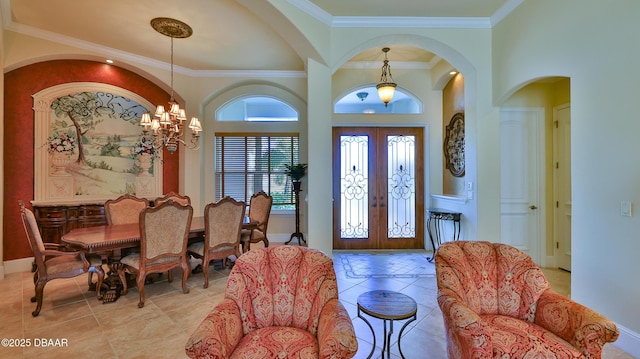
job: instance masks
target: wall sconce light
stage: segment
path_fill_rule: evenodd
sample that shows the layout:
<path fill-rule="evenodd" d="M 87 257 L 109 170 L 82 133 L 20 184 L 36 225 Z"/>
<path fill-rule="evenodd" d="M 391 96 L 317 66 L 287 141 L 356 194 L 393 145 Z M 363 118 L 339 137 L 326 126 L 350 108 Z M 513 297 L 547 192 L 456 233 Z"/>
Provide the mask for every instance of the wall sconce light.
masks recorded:
<path fill-rule="evenodd" d="M 387 108 L 389 102 L 392 100 L 397 84 L 393 81 L 389 64 L 388 63 L 387 54 L 391 48 L 386 47 L 382 49 L 385 55 L 384 63 L 382 67 L 382 71 L 380 80 L 376 87 L 380 98 Z"/>
<path fill-rule="evenodd" d="M 368 92 L 359 92 L 355 95 L 362 101 L 364 101 L 368 96 Z"/>

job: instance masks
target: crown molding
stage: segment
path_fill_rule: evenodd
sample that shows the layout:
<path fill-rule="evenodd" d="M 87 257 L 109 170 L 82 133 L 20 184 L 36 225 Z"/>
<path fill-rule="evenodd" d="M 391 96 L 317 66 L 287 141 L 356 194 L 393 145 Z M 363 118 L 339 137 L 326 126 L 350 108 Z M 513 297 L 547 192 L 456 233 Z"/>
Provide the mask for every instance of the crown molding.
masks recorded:
<path fill-rule="evenodd" d="M 449 17 L 357 17 L 335 16 L 332 21 L 331 26 L 344 28 L 347 27 L 366 27 L 389 28 L 491 28 L 490 18 L 472 17 L 459 18 Z"/>
<path fill-rule="evenodd" d="M 288 0 L 289 3 L 304 12 L 328 26 L 335 27 L 374 27 L 397 28 L 491 28 L 507 16 L 512 11 L 521 4 L 525 0 L 507 0 L 494 14 L 489 17 L 397 17 L 375 16 L 370 17 L 358 16 L 333 16 L 308 0 Z"/>
<path fill-rule="evenodd" d="M 393 61 L 390 65 L 392 69 L 415 70 L 428 70 L 432 68 L 434 64 L 432 59 L 429 63 L 421 62 L 413 62 Z M 378 69 L 382 66 L 380 61 L 375 62 L 373 61 L 351 61 L 344 64 L 341 68 L 346 69 Z M 438 56 L 438 62 L 440 59 Z"/>
<path fill-rule="evenodd" d="M 525 1 L 523 0 L 508 0 L 505 4 L 496 11 L 490 18 L 491 23 L 492 27 L 499 23 L 502 20 L 510 13 L 522 3 Z"/>
<path fill-rule="evenodd" d="M 289 3 L 300 10 L 309 15 L 328 26 L 332 25 L 333 16 L 329 13 L 325 11 L 310 1 L 306 0 L 288 0 Z"/>

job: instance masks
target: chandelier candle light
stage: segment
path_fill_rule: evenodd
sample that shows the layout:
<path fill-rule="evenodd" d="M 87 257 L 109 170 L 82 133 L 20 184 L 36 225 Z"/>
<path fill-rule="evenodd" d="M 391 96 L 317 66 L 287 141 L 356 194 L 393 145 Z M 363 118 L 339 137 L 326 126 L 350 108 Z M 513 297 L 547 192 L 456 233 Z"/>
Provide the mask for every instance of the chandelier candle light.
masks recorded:
<path fill-rule="evenodd" d="M 391 48 L 386 47 L 382 49 L 385 55 L 384 63 L 382 67 L 382 71 L 380 80 L 376 87 L 380 98 L 387 108 L 389 102 L 392 100 L 397 84 L 393 80 L 390 67 L 388 63 L 387 54 Z"/>
<path fill-rule="evenodd" d="M 179 142 L 193 150 L 199 149 L 199 134 L 202 130 L 201 123 L 197 117 L 192 117 L 188 127 L 190 128 L 192 133 L 191 140 L 191 145 L 187 145 L 184 139 L 185 131 L 184 126 L 184 122 L 187 118 L 186 113 L 174 99 L 173 78 L 174 80 L 173 43 L 174 38 L 189 38 L 193 33 L 192 28 L 185 23 L 175 19 L 167 18 L 155 18 L 151 20 L 151 26 L 159 33 L 171 38 L 171 94 L 169 102 L 169 111 L 165 111 L 164 105 L 158 105 L 152 120 L 150 113 L 144 113 L 141 118 L 140 125 L 144 127 L 143 132 L 143 137 L 147 138 L 151 129 L 152 131 L 154 149 L 160 150 L 164 145 L 170 153 L 174 153 L 177 149 Z"/>

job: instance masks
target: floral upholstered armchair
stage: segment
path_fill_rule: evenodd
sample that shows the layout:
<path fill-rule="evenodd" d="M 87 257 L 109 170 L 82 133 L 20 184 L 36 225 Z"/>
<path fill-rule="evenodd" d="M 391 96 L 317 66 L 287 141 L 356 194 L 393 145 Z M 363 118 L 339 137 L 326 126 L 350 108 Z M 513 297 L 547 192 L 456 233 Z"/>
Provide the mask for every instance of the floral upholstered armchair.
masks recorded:
<path fill-rule="evenodd" d="M 548 281 L 540 269 L 527 254 L 511 246 L 486 242 L 453 241 L 441 245 L 435 256 L 438 292 L 438 302 L 444 317 L 449 358 L 600 358 L 604 343 L 616 341 L 619 333 L 614 323 L 596 312 L 551 290 Z"/>
<path fill-rule="evenodd" d="M 239 256 L 229 276 L 225 291 L 225 297 L 201 323 L 186 344 L 186 353 L 192 358 L 243 358 L 247 359 L 282 358 L 352 358 L 357 350 L 357 342 L 352 323 L 347 311 L 339 301 L 335 273 L 332 260 L 321 251 L 295 246 L 275 246 L 250 251 Z"/>

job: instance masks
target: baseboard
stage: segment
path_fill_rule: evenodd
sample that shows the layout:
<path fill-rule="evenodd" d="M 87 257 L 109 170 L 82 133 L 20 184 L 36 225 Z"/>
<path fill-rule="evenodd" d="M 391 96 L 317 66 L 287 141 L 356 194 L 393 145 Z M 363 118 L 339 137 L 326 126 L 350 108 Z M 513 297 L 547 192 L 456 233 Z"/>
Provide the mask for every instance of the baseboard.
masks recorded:
<path fill-rule="evenodd" d="M 634 332 L 625 327 L 620 325 L 616 323 L 617 326 L 620 332 L 619 338 L 613 344 L 617 347 L 632 355 L 637 358 L 640 358 L 640 334 Z"/>
<path fill-rule="evenodd" d="M 32 266 L 34 259 L 32 256 L 27 258 L 23 258 L 14 260 L 6 261 L 4 263 L 4 275 L 8 274 L 20 272 L 29 272 L 32 270 Z"/>

